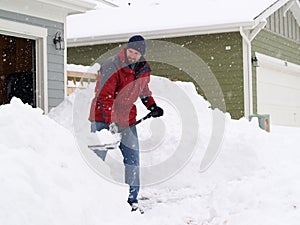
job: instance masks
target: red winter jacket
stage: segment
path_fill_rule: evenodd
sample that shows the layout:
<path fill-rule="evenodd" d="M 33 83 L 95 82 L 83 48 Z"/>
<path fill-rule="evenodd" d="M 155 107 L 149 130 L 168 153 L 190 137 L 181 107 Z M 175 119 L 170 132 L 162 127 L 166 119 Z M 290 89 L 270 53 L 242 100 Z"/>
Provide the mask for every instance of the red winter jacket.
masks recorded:
<path fill-rule="evenodd" d="M 149 65 L 142 56 L 140 61 L 135 64 L 135 69 L 133 69 L 126 63 L 126 50 L 124 47 L 118 54 L 108 59 L 101 65 L 100 72 L 97 79 L 95 90 L 95 96 L 92 102 L 90 112 L 89 121 L 99 121 L 108 123 L 117 122 L 121 127 L 131 125 L 136 121 L 136 107 L 134 104 L 139 96 L 144 104 L 147 108 L 156 103 L 155 102 L 149 89 L 148 84 L 150 80 L 150 74 L 151 70 Z"/>

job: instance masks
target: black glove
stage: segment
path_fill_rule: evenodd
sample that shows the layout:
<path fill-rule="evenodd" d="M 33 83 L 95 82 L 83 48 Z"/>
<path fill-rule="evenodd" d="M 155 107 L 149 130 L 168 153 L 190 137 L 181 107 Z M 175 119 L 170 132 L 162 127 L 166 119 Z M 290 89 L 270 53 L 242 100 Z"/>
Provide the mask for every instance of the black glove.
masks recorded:
<path fill-rule="evenodd" d="M 119 133 L 120 132 L 120 128 L 118 124 L 119 123 L 113 122 L 109 125 L 109 131 L 113 134 Z"/>
<path fill-rule="evenodd" d="M 147 108 L 151 111 L 150 115 L 151 113 L 151 116 L 155 118 L 156 117 L 158 117 L 163 116 L 164 112 L 162 108 L 161 108 L 155 104 L 154 104 L 149 107 Z"/>

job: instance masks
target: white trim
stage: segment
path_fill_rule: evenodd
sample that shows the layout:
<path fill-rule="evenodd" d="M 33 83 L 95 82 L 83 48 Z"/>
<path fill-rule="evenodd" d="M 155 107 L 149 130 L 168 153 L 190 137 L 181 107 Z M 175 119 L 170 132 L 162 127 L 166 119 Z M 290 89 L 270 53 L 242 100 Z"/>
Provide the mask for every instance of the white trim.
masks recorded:
<path fill-rule="evenodd" d="M 259 15 L 254 19 L 263 19 L 267 18 L 272 14 L 278 10 L 283 6 L 290 1 L 295 1 L 293 0 L 278 0 L 265 10 Z"/>
<path fill-rule="evenodd" d="M 265 27 L 266 23 L 266 19 L 261 19 L 255 20 L 255 26 L 250 30 L 246 30 L 245 27 L 240 27 L 240 33 L 242 37 L 243 41 L 243 47 L 242 45 L 243 53 L 243 69 L 244 91 L 244 115 L 247 119 L 252 113 L 253 115 L 253 85 L 252 78 L 253 80 L 252 71 L 252 64 L 251 60 L 252 56 L 252 47 L 251 42 L 261 30 Z"/>
<path fill-rule="evenodd" d="M 67 47 L 65 47 L 64 52 L 64 96 L 66 97 L 68 93 L 66 92 L 68 92 L 67 87 L 68 82 L 67 71 Z M 64 27 L 64 31 L 65 29 L 64 36 L 64 40 L 68 40 L 66 38 L 66 33 L 67 25 L 66 27 L 66 22 L 65 20 Z"/>
<path fill-rule="evenodd" d="M 14 36 L 24 38 L 32 39 L 36 41 L 36 76 L 37 80 L 36 101 L 37 106 L 43 109 L 47 114 L 48 110 L 48 90 L 47 81 L 48 77 L 47 70 L 47 38 L 48 32 L 46 28 L 25 24 L 8 20 L 0 19 L 0 33 L 6 35 Z"/>
<path fill-rule="evenodd" d="M 292 12 L 296 20 L 300 27 L 300 2 L 296 0 L 295 0 L 295 4 L 293 4 L 291 8 L 291 12 Z"/>
<path fill-rule="evenodd" d="M 90 1 L 84 0 L 71 0 L 73 1 L 67 0 L 37 0 L 35 1 L 41 2 L 48 5 L 51 5 L 68 10 L 69 15 L 70 14 L 83 12 L 94 9 L 97 5 L 96 3 Z"/>
<path fill-rule="evenodd" d="M 283 9 L 283 16 L 286 17 L 287 15 L 288 9 L 289 11 L 291 7 L 295 4 L 296 0 L 293 0 L 291 1 L 284 6 Z"/>
<path fill-rule="evenodd" d="M 113 7 L 118 7 L 120 6 L 107 0 L 94 0 L 108 6 Z"/>
<path fill-rule="evenodd" d="M 37 101 L 37 106 L 43 109 L 45 113 L 48 113 L 48 81 L 47 70 L 48 72 L 47 65 L 47 51 L 43 49 L 47 49 L 47 40 L 45 39 L 38 39 L 36 43 L 36 56 L 37 60 L 36 67 L 36 74 L 37 72 L 36 80 L 37 86 L 38 86 L 36 91 L 37 93 L 36 97 Z M 38 74 L 44 74 L 44 76 L 38 76 Z M 43 58 L 45 60 L 39 60 Z"/>
<path fill-rule="evenodd" d="M 1 19 L 0 20 L 0 29 L 1 33 L 8 35 L 12 35 L 13 34 L 14 36 L 25 37 L 29 38 L 34 39 L 37 37 L 41 37 L 40 38 L 47 36 L 47 29 L 45 28 L 40 27 L 22 23 L 12 21 Z"/>
<path fill-rule="evenodd" d="M 43 3 L 35 1 L 30 1 L 25 4 L 23 0 L 15 0 L 13 1 L 9 1 L 1 2 L 0 9 L 11 12 L 30 16 L 49 20 L 58 22 L 62 22 L 67 15 L 67 11 L 66 11 L 61 8 L 56 7 L 51 5 L 48 6 Z"/>

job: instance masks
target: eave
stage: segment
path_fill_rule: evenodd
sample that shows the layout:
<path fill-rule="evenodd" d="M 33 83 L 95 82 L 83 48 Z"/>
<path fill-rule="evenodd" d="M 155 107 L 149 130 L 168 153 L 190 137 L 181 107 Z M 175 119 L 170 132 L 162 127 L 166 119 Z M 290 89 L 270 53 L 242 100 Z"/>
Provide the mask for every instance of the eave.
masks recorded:
<path fill-rule="evenodd" d="M 84 0 L 74 0 L 70 1 L 66 0 L 27 0 L 25 4 L 23 0 L 13 0 L 15 1 L 7 0 L 1 0 L 0 9 L 7 11 L 45 19 L 60 22 L 65 23 L 66 17 L 68 15 L 79 13 L 82 13 L 86 11 L 94 9 L 96 6 L 96 4 L 90 1 Z"/>

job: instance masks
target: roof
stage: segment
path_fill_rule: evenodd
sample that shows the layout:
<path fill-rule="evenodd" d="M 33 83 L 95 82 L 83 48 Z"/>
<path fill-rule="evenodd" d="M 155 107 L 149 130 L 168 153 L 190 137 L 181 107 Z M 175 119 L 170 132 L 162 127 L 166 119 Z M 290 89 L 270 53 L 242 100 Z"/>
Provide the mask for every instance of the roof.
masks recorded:
<path fill-rule="evenodd" d="M 77 15 L 72 15 L 67 17 L 67 32 L 68 46 L 96 44 L 114 42 L 126 41 L 131 34 L 138 33 L 143 34 L 146 38 L 167 37 L 219 32 L 237 31 L 242 27 L 245 29 L 252 29 L 261 20 L 265 19 L 270 15 L 290 0 L 225 0 L 187 0 L 183 1 L 165 0 L 138 0 L 129 5 L 125 3 L 119 7 L 100 7 L 96 10 L 89 11 L 85 13 Z M 117 4 L 124 1 L 119 0 L 111 1 Z"/>

